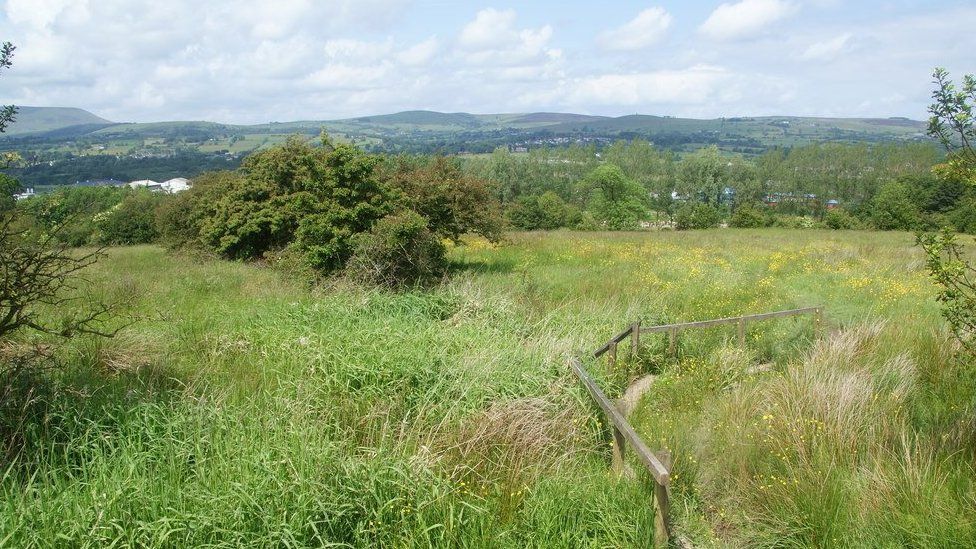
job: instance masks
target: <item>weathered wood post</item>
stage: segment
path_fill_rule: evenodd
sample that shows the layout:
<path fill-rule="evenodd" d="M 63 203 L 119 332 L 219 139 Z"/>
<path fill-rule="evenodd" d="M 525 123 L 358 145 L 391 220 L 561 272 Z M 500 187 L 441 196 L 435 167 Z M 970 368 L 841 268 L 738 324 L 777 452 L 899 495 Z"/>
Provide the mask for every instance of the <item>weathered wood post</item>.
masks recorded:
<path fill-rule="evenodd" d="M 739 346 L 744 348 L 746 343 L 746 322 L 745 318 L 741 317 L 737 320 L 737 329 Z"/>
<path fill-rule="evenodd" d="M 631 325 L 631 360 L 635 359 L 638 352 L 638 348 L 640 340 L 640 320 Z"/>
<path fill-rule="evenodd" d="M 677 329 L 672 327 L 669 331 L 669 340 L 668 353 L 670 357 L 675 357 L 677 353 L 676 352 L 676 343 Z"/>
<path fill-rule="evenodd" d="M 655 480 L 654 488 L 656 512 L 655 515 L 654 547 L 666 548 L 670 546 L 672 524 L 670 518 L 670 499 L 669 484 L 663 484 Z M 671 470 L 672 459 L 670 452 L 666 450 L 658 451 L 657 455 L 667 470 Z"/>
<path fill-rule="evenodd" d="M 607 358 L 609 369 L 610 371 L 614 371 L 616 367 L 617 361 L 617 347 L 618 345 L 616 341 L 612 341 L 609 343 L 608 354 L 607 352 L 608 360 Z"/>
<path fill-rule="evenodd" d="M 612 446 L 612 468 L 615 474 L 619 476 L 623 474 L 625 469 L 625 457 L 626 441 L 622 432 L 614 425 L 612 431 L 613 437 Z M 608 418 L 612 425 L 614 423 Z"/>

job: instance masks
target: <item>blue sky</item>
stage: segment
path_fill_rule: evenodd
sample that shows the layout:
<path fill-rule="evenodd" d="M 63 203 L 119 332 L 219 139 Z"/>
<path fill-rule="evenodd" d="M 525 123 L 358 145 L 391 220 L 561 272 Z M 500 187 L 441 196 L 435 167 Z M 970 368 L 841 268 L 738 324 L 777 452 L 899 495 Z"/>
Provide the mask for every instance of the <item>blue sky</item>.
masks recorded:
<path fill-rule="evenodd" d="M 944 65 L 957 76 L 976 71 L 976 3 L 952 0 L 937 1 L 743 0 L 679 2 L 606 1 L 452 2 L 437 0 L 49 0 L 6 0 L 0 10 L 0 38 L 18 45 L 14 68 L 0 78 L 0 99 L 22 105 L 77 106 L 117 121 L 200 119 L 240 123 L 348 117 L 413 109 L 478 112 L 561 111 L 613 115 L 636 113 L 699 117 L 786 114 L 824 116 L 926 116 L 932 68 Z"/>

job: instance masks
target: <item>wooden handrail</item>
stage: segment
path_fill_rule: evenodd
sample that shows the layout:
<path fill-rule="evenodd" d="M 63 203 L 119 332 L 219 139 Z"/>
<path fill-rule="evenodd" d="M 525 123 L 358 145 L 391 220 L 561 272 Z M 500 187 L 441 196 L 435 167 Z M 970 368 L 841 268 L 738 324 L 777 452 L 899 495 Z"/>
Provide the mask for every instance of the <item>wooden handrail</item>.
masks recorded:
<path fill-rule="evenodd" d="M 693 328 L 701 328 L 719 325 L 760 320 L 771 318 L 790 316 L 813 313 L 818 313 L 823 309 L 820 307 L 808 307 L 803 308 L 758 314 L 690 322 L 663 325 L 644 327 L 639 328 L 641 333 L 654 333 L 676 331 Z"/>
<path fill-rule="evenodd" d="M 575 357 L 570 360 L 571 368 L 606 415 L 613 428 L 613 462 L 615 470 L 622 470 L 624 465 L 624 453 L 626 442 L 630 443 L 639 459 L 651 474 L 655 482 L 654 495 L 657 505 L 655 524 L 655 546 L 668 547 L 672 537 L 670 517 L 669 487 L 670 479 L 670 454 L 665 452 L 663 460 L 649 449 L 623 415 L 584 368 L 581 360 Z M 618 344 L 631 337 L 631 357 L 636 356 L 641 334 L 667 332 L 669 336 L 669 354 L 675 354 L 677 333 L 683 329 L 702 328 L 726 324 L 737 324 L 737 334 L 740 345 L 745 345 L 747 323 L 752 321 L 814 313 L 815 330 L 818 337 L 823 331 L 823 307 L 807 307 L 796 309 L 717 319 L 646 327 L 641 327 L 639 320 L 613 337 L 604 345 L 591 354 L 594 359 L 609 353 L 607 358 L 611 367 L 616 365 Z"/>
<path fill-rule="evenodd" d="M 598 358 L 608 351 L 617 343 L 621 342 L 631 335 L 634 326 L 632 325 L 609 340 L 605 345 L 593 352 L 593 358 Z"/>
<path fill-rule="evenodd" d="M 583 383 L 593 398 L 606 414 L 615 427 L 633 447 L 639 459 L 643 462 L 654 478 L 657 483 L 667 486 L 670 480 L 670 474 L 668 469 L 661 461 L 645 444 L 629 423 L 586 371 L 578 358 L 573 358 L 570 363 L 573 370 Z"/>

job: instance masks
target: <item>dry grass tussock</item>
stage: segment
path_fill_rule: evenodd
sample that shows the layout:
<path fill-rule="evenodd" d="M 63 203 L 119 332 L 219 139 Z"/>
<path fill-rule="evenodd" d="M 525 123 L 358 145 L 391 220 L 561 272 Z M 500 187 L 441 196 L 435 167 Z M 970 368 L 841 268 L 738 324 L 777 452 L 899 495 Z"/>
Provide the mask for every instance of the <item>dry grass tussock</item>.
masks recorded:
<path fill-rule="evenodd" d="M 698 482 L 703 492 L 722 514 L 719 526 L 737 530 L 743 542 L 762 543 L 770 534 L 797 538 L 808 544 L 807 534 L 886 520 L 922 501 L 947 493 L 950 483 L 935 446 L 914 430 L 908 408 L 919 387 L 918 365 L 909 353 L 892 354 L 885 342 L 891 340 L 884 323 L 868 322 L 839 332 L 815 344 L 806 357 L 780 374 L 767 376 L 737 386 L 712 409 L 697 437 Z M 797 525 L 814 528 L 804 533 L 796 529 Z"/>
<path fill-rule="evenodd" d="M 506 482 L 512 486 L 527 481 L 546 471 L 555 470 L 592 450 L 589 443 L 594 439 L 588 417 L 580 406 L 550 398 L 524 397 L 496 402 L 462 420 L 458 426 L 443 425 L 436 431 L 431 446 L 454 470 L 452 477 L 471 477 L 479 483 Z"/>

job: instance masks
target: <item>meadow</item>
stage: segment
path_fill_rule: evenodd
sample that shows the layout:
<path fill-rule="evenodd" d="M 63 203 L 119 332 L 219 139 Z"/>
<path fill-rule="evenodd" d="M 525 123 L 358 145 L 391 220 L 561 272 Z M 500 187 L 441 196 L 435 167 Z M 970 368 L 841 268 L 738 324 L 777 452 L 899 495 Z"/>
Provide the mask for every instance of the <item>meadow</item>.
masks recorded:
<path fill-rule="evenodd" d="M 152 246 L 115 248 L 87 274 L 97 294 L 124 304 L 129 325 L 113 339 L 83 338 L 59 350 L 40 390 L 17 407 L 5 406 L 7 432 L 16 433 L 19 452 L 0 469 L 0 546 L 645 547 L 652 539 L 653 511 L 646 478 L 610 474 L 609 435 L 599 412 L 567 367 L 567 358 L 595 348 L 636 319 L 647 325 L 824 305 L 828 333 L 817 341 L 807 317 L 751 324 L 745 349 L 737 346 L 734 326 L 681 335 L 676 358 L 667 355 L 665 338 L 646 337 L 638 354 L 610 370 L 601 362 L 586 363 L 610 396 L 618 396 L 634 377 L 652 372 L 658 377 L 630 419 L 652 448 L 667 448 L 674 457 L 672 500 L 676 532 L 699 546 L 803 547 L 970 546 L 975 545 L 976 379 L 945 328 L 914 237 L 906 233 L 729 229 L 692 232 L 614 233 L 548 232 L 510 234 L 500 245 L 474 238 L 450 250 L 455 272 L 433 290 L 389 294 L 338 282 L 313 287 L 270 267 L 177 255 Z M 26 337 L 18 347 L 50 343 Z"/>

